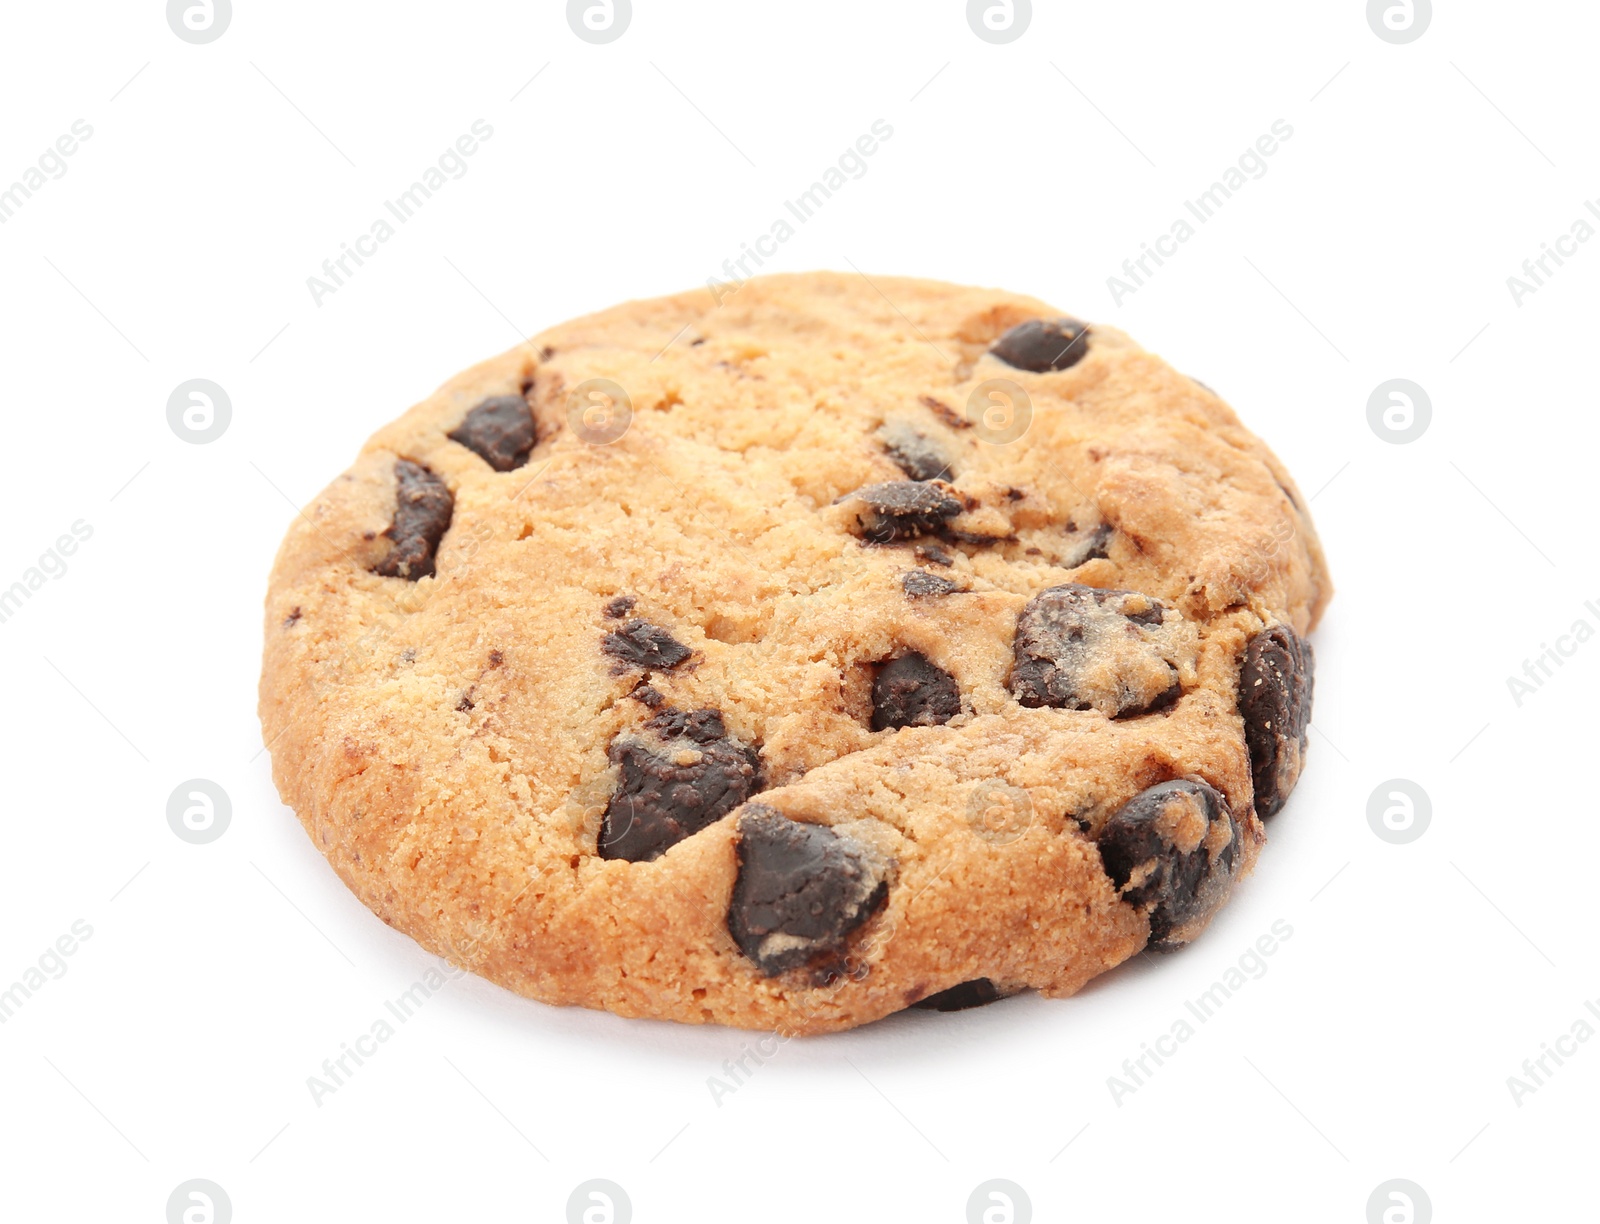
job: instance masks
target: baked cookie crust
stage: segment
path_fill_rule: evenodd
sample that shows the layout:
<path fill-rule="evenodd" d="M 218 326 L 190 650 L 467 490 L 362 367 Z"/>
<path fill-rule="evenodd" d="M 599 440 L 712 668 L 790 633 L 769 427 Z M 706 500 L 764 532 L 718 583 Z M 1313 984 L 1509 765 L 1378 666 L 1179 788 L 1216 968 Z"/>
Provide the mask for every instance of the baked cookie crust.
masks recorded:
<path fill-rule="evenodd" d="M 341 878 L 374 913 L 435 953 L 526 996 L 636 1016 L 804 1033 L 845 1029 L 915 1005 L 963 1006 L 1027 989 L 1063 996 L 1148 946 L 1176 947 L 1196 936 L 1260 854 L 1263 814 L 1278 811 L 1299 776 L 1310 704 L 1310 633 L 1333 590 L 1305 503 L 1283 466 L 1218 397 L 1117 332 L 1010 293 L 923 281 L 820 273 L 753 279 L 719 301 L 704 288 L 574 319 L 456 377 L 374 437 L 289 528 L 268 584 L 260 714 L 278 789 Z"/>

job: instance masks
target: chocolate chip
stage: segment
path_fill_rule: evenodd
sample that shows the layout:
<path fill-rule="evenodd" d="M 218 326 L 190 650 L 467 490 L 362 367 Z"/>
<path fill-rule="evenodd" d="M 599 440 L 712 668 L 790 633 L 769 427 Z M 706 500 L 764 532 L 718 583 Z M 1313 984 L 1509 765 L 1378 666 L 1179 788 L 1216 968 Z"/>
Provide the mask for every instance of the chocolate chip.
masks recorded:
<path fill-rule="evenodd" d="M 1017 623 L 1010 688 L 1022 706 L 1080 710 L 1096 709 L 1109 718 L 1131 717 L 1168 707 L 1182 694 L 1174 659 L 1182 617 L 1173 609 L 1141 593 L 1069 584 L 1045 589 L 1027 603 Z"/>
<path fill-rule="evenodd" d="M 953 563 L 953 559 L 950 553 L 934 545 L 917 545 L 914 550 L 915 556 L 923 562 L 949 568 Z"/>
<path fill-rule="evenodd" d="M 611 761 L 621 767 L 620 781 L 604 812 L 597 847 L 601 858 L 636 862 L 652 860 L 683 839 L 702 830 L 745 801 L 761 787 L 760 764 L 755 748 L 727 736 L 719 711 L 703 710 L 686 713 L 669 709 L 649 721 L 646 726 L 660 738 L 657 747 L 638 740 L 618 741 L 610 750 Z"/>
<path fill-rule="evenodd" d="M 470 689 L 462 695 L 455 707 L 456 712 L 469 712 L 475 708 L 475 703 L 472 698 L 471 694 L 473 690 Z"/>
<path fill-rule="evenodd" d="M 1104 559 L 1108 557 L 1108 547 L 1113 531 L 1109 524 L 1102 523 L 1091 529 L 1077 534 L 1075 527 L 1069 524 L 1069 530 L 1075 531 L 1075 537 L 1070 543 L 1067 551 L 1060 561 L 1062 568 L 1075 568 L 1094 559 Z"/>
<path fill-rule="evenodd" d="M 376 574 L 415 581 L 435 574 L 435 553 L 440 541 L 450 525 L 453 512 L 453 496 L 442 480 L 426 467 L 406 459 L 398 459 L 395 464 L 396 488 L 396 508 L 391 525 L 383 534 L 394 543 L 388 555 L 372 569 Z"/>
<path fill-rule="evenodd" d="M 1240 674 L 1238 708 L 1243 719 L 1251 763 L 1256 812 L 1267 818 L 1281 810 L 1299 778 L 1308 744 L 1308 730 L 1312 704 L 1314 658 L 1311 646 L 1287 625 L 1281 623 L 1252 637 L 1246 648 Z"/>
<path fill-rule="evenodd" d="M 618 595 L 604 605 L 603 614 L 608 619 L 621 619 L 630 613 L 637 602 L 636 597 L 628 595 Z"/>
<path fill-rule="evenodd" d="M 928 726 L 944 724 L 961 712 L 959 687 L 951 675 L 928 660 L 924 655 L 913 651 L 883 663 L 876 670 L 872 685 L 873 712 L 871 722 L 872 730 L 879 731 L 910 726 Z"/>
<path fill-rule="evenodd" d="M 295 606 L 283 622 L 283 628 L 287 629 L 295 625 L 302 618 L 302 611 L 301 607 Z"/>
<path fill-rule="evenodd" d="M 917 1008 L 946 1012 L 962 1010 L 983 1006 L 993 1002 L 1002 997 L 997 987 L 988 978 L 977 978 L 932 994 L 912 1005 Z"/>
<path fill-rule="evenodd" d="M 467 413 L 460 425 L 446 436 L 476 453 L 498 472 L 506 472 L 523 466 L 536 442 L 536 428 L 532 411 L 526 400 L 518 396 L 496 396 L 484 400 Z"/>
<path fill-rule="evenodd" d="M 774 976 L 840 950 L 849 934 L 865 923 L 887 899 L 886 867 L 874 851 L 826 826 L 793 821 L 768 806 L 756 804 L 740 818 L 736 851 L 738 873 L 732 892 L 727 919 L 728 930 L 739 948 L 765 976 Z"/>
<path fill-rule="evenodd" d="M 656 709 L 661 705 L 664 699 L 663 695 L 650 684 L 641 684 L 632 691 L 630 695 L 650 709 Z"/>
<path fill-rule="evenodd" d="M 845 500 L 858 504 L 855 532 L 872 543 L 885 544 L 939 530 L 946 520 L 961 513 L 964 505 L 940 482 L 898 481 L 868 485 L 857 490 Z"/>
<path fill-rule="evenodd" d="M 629 621 L 621 630 L 606 633 L 602 641 L 602 650 L 607 654 L 625 663 L 652 670 L 670 669 L 690 657 L 691 651 L 675 639 L 667 629 L 638 618 Z"/>
<path fill-rule="evenodd" d="M 924 481 L 949 477 L 951 473 L 951 461 L 938 441 L 900 421 L 888 421 L 879 429 L 878 435 L 889 458 L 913 481 Z"/>
<path fill-rule="evenodd" d="M 1158 784 L 1135 796 L 1108 820 L 1097 840 L 1103 864 L 1124 902 L 1146 913 L 1150 923 L 1150 945 L 1153 950 L 1170 950 L 1191 941 L 1227 899 L 1241 863 L 1239 827 L 1222 794 L 1203 782 L 1181 779 Z"/>
<path fill-rule="evenodd" d="M 913 599 L 945 595 L 962 589 L 958 583 L 950 579 L 922 570 L 914 570 L 903 574 L 901 581 L 902 588 L 907 597 Z"/>
<path fill-rule="evenodd" d="M 488 655 L 488 663 L 490 668 L 497 668 L 502 665 L 504 658 L 503 653 L 498 649 L 491 649 Z"/>
<path fill-rule="evenodd" d="M 659 713 L 646 724 L 664 738 L 686 737 L 697 743 L 708 743 L 726 736 L 725 725 L 721 713 L 714 709 L 704 709 L 688 712 L 671 709 Z"/>
<path fill-rule="evenodd" d="M 931 411 L 947 425 L 956 429 L 967 429 L 972 427 L 972 422 L 966 417 L 957 412 L 948 405 L 931 395 L 923 394 L 918 397 L 920 403 Z"/>
<path fill-rule="evenodd" d="M 964 543 L 980 546 L 990 546 L 1004 543 L 1014 538 L 1011 534 L 1003 532 L 989 532 L 958 530 L 951 530 L 949 534 L 952 539 Z"/>
<path fill-rule="evenodd" d="M 1011 366 L 1033 372 L 1060 371 L 1075 365 L 1088 351 L 1089 326 L 1068 316 L 1053 320 L 1030 320 L 1008 330 L 996 341 L 991 350 L 994 355 Z"/>

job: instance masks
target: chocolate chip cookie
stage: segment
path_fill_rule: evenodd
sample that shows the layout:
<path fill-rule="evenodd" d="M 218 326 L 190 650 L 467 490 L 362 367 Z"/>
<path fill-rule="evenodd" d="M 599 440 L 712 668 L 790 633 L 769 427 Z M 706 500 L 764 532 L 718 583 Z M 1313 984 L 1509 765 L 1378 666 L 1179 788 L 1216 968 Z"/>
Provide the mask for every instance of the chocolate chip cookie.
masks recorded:
<path fill-rule="evenodd" d="M 432 951 L 531 998 L 649 1017 L 805 1033 L 844 1029 L 912 1007 L 956 1011 L 1029 989 L 1060 997 L 1144 949 L 1173 950 L 1196 938 L 1258 859 L 1267 817 L 1281 819 L 1305 760 L 1312 693 L 1311 630 L 1332 592 L 1318 540 L 1292 478 L 1219 397 L 1118 333 L 1013 294 L 920 281 L 811 273 L 633 303 L 565 324 L 459 376 L 381 431 L 291 526 L 269 581 L 260 712 L 279 790 L 342 879 L 375 913 Z"/>

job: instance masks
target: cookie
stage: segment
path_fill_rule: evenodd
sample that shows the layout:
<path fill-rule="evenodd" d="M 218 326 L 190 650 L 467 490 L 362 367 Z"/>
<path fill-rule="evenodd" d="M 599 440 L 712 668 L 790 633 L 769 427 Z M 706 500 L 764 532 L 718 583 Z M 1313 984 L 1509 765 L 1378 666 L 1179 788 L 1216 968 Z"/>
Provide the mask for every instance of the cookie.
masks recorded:
<path fill-rule="evenodd" d="M 845 1029 L 907 1009 L 960 1010 L 1029 990 L 1061 997 L 1144 949 L 1173 950 L 1195 939 L 1252 868 L 1304 765 L 1312 695 L 1311 632 L 1332 591 L 1313 527 L 1289 474 L 1218 397 L 1118 332 L 1009 293 L 917 281 L 812 273 L 625 305 L 562 325 L 459 376 L 376 435 L 290 528 L 269 581 L 260 710 L 278 788 L 340 877 L 370 909 L 432 951 L 532 999 L 657 1018 L 803 1033 Z"/>

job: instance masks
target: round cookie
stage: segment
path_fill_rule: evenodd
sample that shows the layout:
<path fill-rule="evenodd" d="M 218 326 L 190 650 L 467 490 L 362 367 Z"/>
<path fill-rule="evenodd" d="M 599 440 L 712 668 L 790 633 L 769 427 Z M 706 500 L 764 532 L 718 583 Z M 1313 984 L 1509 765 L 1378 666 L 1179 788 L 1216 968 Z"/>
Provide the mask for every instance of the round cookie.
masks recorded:
<path fill-rule="evenodd" d="M 279 790 L 345 883 L 377 914 L 434 952 L 531 998 L 643 1016 L 803 1033 L 844 1029 L 916 1005 L 951 1010 L 1027 989 L 1063 996 L 1146 947 L 1177 948 L 1197 935 L 1247 872 L 1301 770 L 1311 698 L 1310 632 L 1332 591 L 1318 542 L 1292 479 L 1218 397 L 1110 328 L 1077 322 L 1028 297 L 923 281 L 810 273 L 630 304 L 565 324 L 459 376 L 379 433 L 289 529 L 269 583 L 260 712 Z"/>

